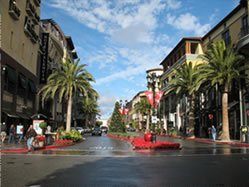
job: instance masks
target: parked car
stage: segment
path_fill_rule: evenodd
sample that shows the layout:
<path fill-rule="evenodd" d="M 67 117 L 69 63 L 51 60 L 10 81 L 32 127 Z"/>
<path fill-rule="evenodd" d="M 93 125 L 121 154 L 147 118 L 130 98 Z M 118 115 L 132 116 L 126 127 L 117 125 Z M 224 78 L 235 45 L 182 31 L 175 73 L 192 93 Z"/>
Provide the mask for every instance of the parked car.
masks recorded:
<path fill-rule="evenodd" d="M 83 128 L 81 127 L 71 127 L 71 130 L 73 130 L 77 131 L 81 134 L 85 133 L 84 132 Z"/>
<path fill-rule="evenodd" d="M 108 131 L 108 127 L 104 126 L 100 127 L 100 128 L 103 133 L 107 133 Z"/>
<path fill-rule="evenodd" d="M 92 130 L 92 136 L 97 135 L 101 136 L 102 134 L 102 132 L 100 128 L 96 127 Z"/>
<path fill-rule="evenodd" d="M 82 130 L 84 130 L 84 133 L 91 133 L 93 131 L 88 127 L 86 127 Z"/>
<path fill-rule="evenodd" d="M 135 132 L 136 130 L 136 129 L 132 127 L 129 127 L 125 130 L 128 132 Z"/>

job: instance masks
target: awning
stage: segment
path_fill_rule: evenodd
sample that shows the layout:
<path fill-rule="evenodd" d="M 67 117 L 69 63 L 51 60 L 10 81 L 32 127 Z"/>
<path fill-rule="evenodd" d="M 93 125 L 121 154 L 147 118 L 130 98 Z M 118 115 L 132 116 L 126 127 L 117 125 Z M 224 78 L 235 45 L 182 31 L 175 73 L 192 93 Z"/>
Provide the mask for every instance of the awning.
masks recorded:
<path fill-rule="evenodd" d="M 5 112 L 2 113 L 5 113 L 8 117 L 13 118 L 19 118 L 19 116 L 13 113 L 3 111 Z"/>
<path fill-rule="evenodd" d="M 37 113 L 39 114 L 35 114 L 31 116 L 31 119 L 47 119 L 47 116 L 43 115 L 45 114 Z"/>
<path fill-rule="evenodd" d="M 17 113 L 18 116 L 23 119 L 30 119 L 30 118 L 27 114 L 23 113 Z"/>

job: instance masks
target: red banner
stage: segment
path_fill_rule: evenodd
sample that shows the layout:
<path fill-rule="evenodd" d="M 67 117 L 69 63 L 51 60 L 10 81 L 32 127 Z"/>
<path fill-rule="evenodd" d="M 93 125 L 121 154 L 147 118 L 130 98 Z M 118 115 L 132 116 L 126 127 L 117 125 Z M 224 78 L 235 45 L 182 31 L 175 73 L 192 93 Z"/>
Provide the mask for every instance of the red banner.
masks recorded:
<path fill-rule="evenodd" d="M 125 108 L 121 109 L 120 107 L 119 112 L 121 115 L 128 115 L 129 109 Z"/>
<path fill-rule="evenodd" d="M 156 108 L 158 105 L 163 94 L 163 92 L 161 91 L 155 93 L 155 105 L 154 107 L 153 96 L 153 92 L 151 91 L 146 91 L 145 94 L 148 100 L 151 105 L 151 106 Z"/>

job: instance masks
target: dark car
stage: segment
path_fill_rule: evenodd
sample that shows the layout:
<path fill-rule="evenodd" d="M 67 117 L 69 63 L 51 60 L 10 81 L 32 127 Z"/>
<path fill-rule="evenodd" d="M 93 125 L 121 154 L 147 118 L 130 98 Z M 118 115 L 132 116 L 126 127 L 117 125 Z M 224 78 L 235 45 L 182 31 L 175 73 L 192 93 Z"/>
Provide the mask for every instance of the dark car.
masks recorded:
<path fill-rule="evenodd" d="M 127 132 L 135 132 L 136 130 L 136 129 L 132 127 L 128 127 L 127 130 Z"/>
<path fill-rule="evenodd" d="M 108 127 L 104 126 L 102 126 L 101 129 L 103 133 L 107 133 L 108 131 Z"/>
<path fill-rule="evenodd" d="M 99 128 L 94 128 L 92 131 L 92 136 L 97 135 L 101 136 L 102 134 L 102 130 Z"/>

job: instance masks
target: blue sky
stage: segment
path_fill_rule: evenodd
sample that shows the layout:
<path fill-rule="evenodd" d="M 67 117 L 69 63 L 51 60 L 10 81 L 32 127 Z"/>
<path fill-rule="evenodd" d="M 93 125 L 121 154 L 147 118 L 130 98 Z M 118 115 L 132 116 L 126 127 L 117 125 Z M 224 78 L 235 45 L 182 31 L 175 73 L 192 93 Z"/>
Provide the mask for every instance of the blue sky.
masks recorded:
<path fill-rule="evenodd" d="M 41 11 L 41 19 L 51 18 L 58 23 L 66 35 L 72 36 L 73 41 L 80 59 L 81 63 L 88 64 L 87 69 L 95 77 L 96 81 L 93 85 L 100 95 L 99 104 L 101 111 L 101 118 L 104 119 L 110 116 L 113 110 L 114 104 L 117 100 L 131 100 L 139 91 L 146 90 L 146 70 L 154 68 L 160 67 L 160 63 L 171 50 L 178 43 L 182 37 L 197 36 L 202 36 L 214 26 L 234 8 L 238 5 L 239 0 L 147 0 L 47 0 L 42 2 Z"/>

